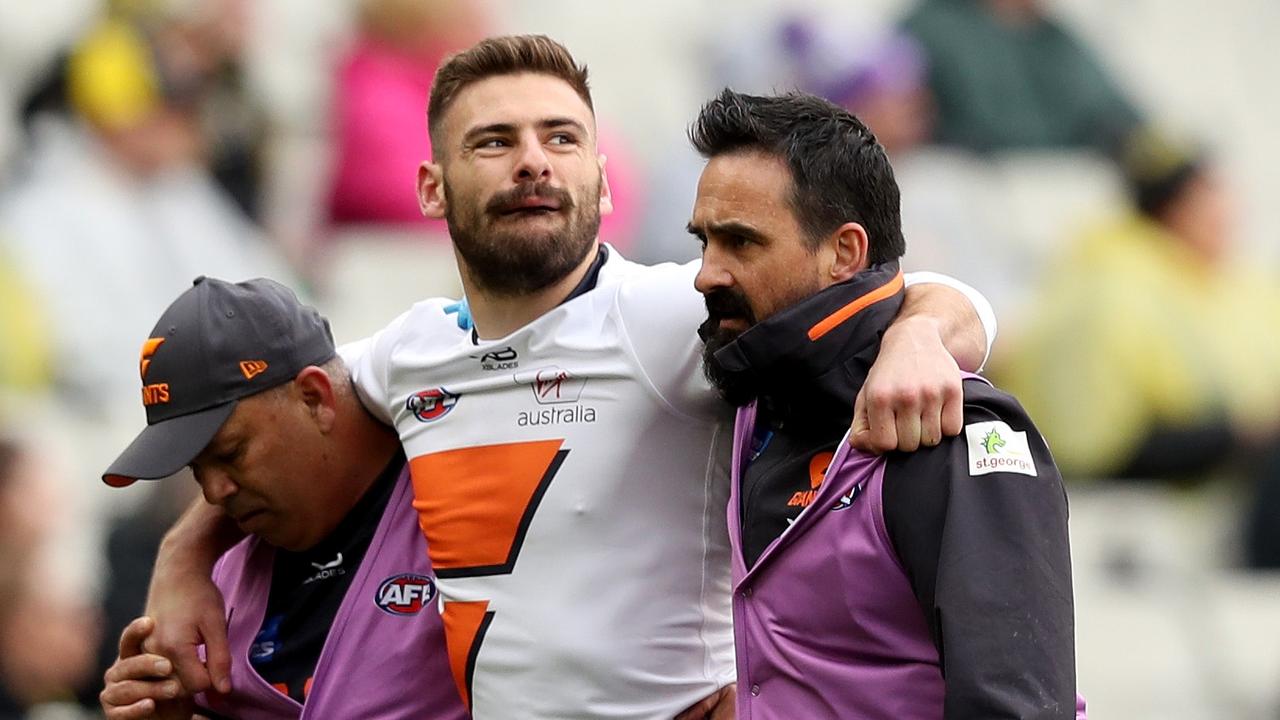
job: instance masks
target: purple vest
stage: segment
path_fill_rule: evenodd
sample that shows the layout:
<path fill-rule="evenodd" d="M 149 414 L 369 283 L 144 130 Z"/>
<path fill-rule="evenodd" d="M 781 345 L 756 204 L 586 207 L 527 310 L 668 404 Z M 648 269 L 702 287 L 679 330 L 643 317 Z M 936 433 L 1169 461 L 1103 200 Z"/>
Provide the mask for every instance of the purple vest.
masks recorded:
<path fill-rule="evenodd" d="M 740 490 L 745 455 L 750 449 L 757 412 L 754 404 L 737 411 L 728 522 L 731 539 L 735 638 L 738 678 L 737 709 L 738 720 L 774 720 L 840 718 L 867 720 L 941 720 L 945 688 L 938 655 L 918 602 L 885 529 L 881 495 L 885 458 L 857 451 L 842 439 L 813 501 L 783 535 L 770 544 L 750 571 L 745 566 L 741 545 Z M 1077 718 L 1084 719 L 1084 700 L 1077 696 Z"/>
<path fill-rule="evenodd" d="M 200 703 L 216 712 L 244 720 L 359 718 L 371 720 L 466 720 L 468 716 L 452 678 L 435 593 L 434 578 L 412 501 L 412 488 L 407 469 L 398 478 L 376 532 L 335 617 L 318 662 L 304 707 L 271 686 L 249 665 L 249 650 L 265 616 L 275 549 L 251 535 L 226 553 L 214 569 L 214 579 L 226 599 L 233 691 L 229 696 L 201 696 Z"/>
<path fill-rule="evenodd" d="M 753 568 L 746 569 L 741 548 L 739 494 L 744 456 L 750 445 L 756 413 L 754 404 L 737 412 L 728 520 L 733 550 L 734 616 L 738 674 L 738 717 L 742 720 L 782 720 L 790 718 L 846 718 L 897 720 L 936 720 L 942 718 L 944 687 L 939 660 L 917 601 L 887 537 L 880 508 L 884 457 L 851 451 L 847 442 L 841 442 L 813 501 L 783 535 L 766 548 Z"/>

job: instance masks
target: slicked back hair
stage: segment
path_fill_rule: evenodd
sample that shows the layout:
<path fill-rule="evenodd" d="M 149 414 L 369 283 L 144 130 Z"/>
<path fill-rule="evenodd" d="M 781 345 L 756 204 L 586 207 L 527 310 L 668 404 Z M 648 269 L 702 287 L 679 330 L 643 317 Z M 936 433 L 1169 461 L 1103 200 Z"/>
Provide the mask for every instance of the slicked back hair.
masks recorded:
<path fill-rule="evenodd" d="M 544 35 L 512 35 L 488 38 L 467 49 L 451 56 L 438 68 L 433 81 L 428 104 L 428 128 L 433 146 L 438 144 L 440 127 L 446 112 L 461 91 L 472 84 L 492 77 L 525 73 L 545 74 L 563 80 L 581 97 L 589 109 L 594 110 L 589 88 L 587 67 L 578 63 L 563 45 Z"/>
<path fill-rule="evenodd" d="M 816 248 L 822 240 L 848 221 L 862 224 L 868 235 L 868 253 L 871 264 L 886 262 L 900 257 L 906 252 L 900 217 L 900 193 L 885 151 L 865 124 L 843 108 L 816 96 L 798 92 L 775 96 L 752 96 L 727 89 L 706 104 L 689 129 L 689 137 L 696 150 L 706 158 L 741 151 L 758 151 L 784 160 L 792 175 L 791 206 L 811 248 Z"/>

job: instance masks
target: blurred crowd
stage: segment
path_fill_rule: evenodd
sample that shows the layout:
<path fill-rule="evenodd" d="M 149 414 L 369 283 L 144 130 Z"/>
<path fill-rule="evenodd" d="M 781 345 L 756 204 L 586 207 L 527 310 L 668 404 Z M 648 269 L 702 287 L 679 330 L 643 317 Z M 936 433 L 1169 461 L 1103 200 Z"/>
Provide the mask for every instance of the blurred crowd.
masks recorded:
<path fill-rule="evenodd" d="M 529 30 L 510 21 L 511 3 L 455 0 L 353 0 L 312 6 L 301 14 L 320 28 L 299 38 L 281 13 L 290 3 L 241 0 L 63 0 L 74 22 L 25 11 L 0 38 L 53 22 L 61 35 L 0 54 L 0 340 L 0 720 L 49 703 L 91 708 L 120 627 L 141 609 L 157 541 L 195 487 L 170 483 L 112 494 L 96 481 L 106 462 L 144 422 L 137 394 L 137 342 L 161 310 L 197 276 L 280 278 L 329 311 L 340 339 L 377 329 L 414 298 L 458 291 L 445 227 L 421 217 L 413 184 L 418 164 L 431 155 L 424 110 L 434 70 L 445 56 L 491 33 Z M 866 121 L 890 153 L 902 191 L 909 267 L 948 272 L 980 288 L 996 305 L 1002 332 L 987 372 L 1023 400 L 1075 487 L 1152 485 L 1190 498 L 1226 489 L 1235 532 L 1212 552 L 1221 568 L 1280 568 L 1280 290 L 1276 267 L 1246 251 L 1266 239 L 1242 239 L 1241 196 L 1209 128 L 1176 127 L 1131 87 L 1047 0 L 902 0 L 882 23 L 832 22 L 819 5 L 760 9 L 739 23 L 704 20 L 686 85 L 707 98 L 721 85 L 763 92 L 797 87 L 843 104 Z M 615 207 L 600 236 L 636 260 L 661 261 L 695 257 L 697 245 L 682 234 L 700 165 L 682 137 L 638 138 L 642 122 L 599 105 L 599 125 Z M 656 78 L 633 94 L 662 93 L 663 78 Z"/>

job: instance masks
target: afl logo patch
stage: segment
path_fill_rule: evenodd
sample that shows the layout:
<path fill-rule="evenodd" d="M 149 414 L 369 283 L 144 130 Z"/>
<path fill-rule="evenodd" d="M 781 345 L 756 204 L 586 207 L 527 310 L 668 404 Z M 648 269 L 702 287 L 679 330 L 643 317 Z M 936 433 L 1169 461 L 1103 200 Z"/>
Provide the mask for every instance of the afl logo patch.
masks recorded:
<path fill-rule="evenodd" d="M 434 580 L 427 576 L 406 573 L 392 576 L 383 581 L 376 592 L 375 603 L 385 612 L 395 615 L 414 615 L 428 605 L 435 596 L 436 590 Z"/>
<path fill-rule="evenodd" d="M 421 422 L 429 422 L 437 420 L 449 413 L 457 403 L 459 396 L 441 388 L 434 388 L 422 391 L 409 396 L 406 401 L 406 409 L 414 415 Z"/>

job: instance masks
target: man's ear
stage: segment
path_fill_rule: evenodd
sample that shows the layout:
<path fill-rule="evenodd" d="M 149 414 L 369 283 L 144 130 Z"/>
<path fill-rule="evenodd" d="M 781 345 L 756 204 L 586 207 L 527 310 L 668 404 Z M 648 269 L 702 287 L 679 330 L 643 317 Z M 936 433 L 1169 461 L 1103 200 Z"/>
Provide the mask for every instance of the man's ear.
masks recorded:
<path fill-rule="evenodd" d="M 424 162 L 418 168 L 417 187 L 420 209 L 425 217 L 437 219 L 444 218 L 447 210 L 447 203 L 442 166 L 436 163 Z"/>
<path fill-rule="evenodd" d="M 829 276 L 830 282 L 837 283 L 850 279 L 853 275 L 869 266 L 869 240 L 865 229 L 860 223 L 848 222 L 839 227 L 829 239 L 832 256 Z"/>
<path fill-rule="evenodd" d="M 612 196 L 605 168 L 607 161 L 607 157 L 601 153 L 597 158 L 600 171 L 600 176 L 601 180 L 600 189 L 599 207 L 601 216 L 609 215 L 613 210 Z"/>
<path fill-rule="evenodd" d="M 293 380 L 293 389 L 296 397 L 306 405 L 308 414 L 313 418 L 322 433 L 326 434 L 332 430 L 336 420 L 337 409 L 333 380 L 323 368 L 316 366 L 308 366 L 298 373 Z"/>

